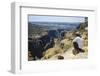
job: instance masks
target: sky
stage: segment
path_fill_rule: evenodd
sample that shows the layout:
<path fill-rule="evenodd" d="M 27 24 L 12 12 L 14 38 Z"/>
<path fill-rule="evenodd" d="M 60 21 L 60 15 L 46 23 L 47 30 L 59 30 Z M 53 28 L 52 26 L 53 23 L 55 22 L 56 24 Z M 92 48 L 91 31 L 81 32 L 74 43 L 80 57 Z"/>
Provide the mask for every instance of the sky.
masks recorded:
<path fill-rule="evenodd" d="M 85 21 L 85 17 L 75 16 L 68 16 L 64 17 L 60 16 L 40 16 L 36 15 L 38 16 L 34 15 L 29 15 L 28 17 L 28 21 L 31 22 L 71 22 L 69 23 L 74 22 L 84 22 Z"/>

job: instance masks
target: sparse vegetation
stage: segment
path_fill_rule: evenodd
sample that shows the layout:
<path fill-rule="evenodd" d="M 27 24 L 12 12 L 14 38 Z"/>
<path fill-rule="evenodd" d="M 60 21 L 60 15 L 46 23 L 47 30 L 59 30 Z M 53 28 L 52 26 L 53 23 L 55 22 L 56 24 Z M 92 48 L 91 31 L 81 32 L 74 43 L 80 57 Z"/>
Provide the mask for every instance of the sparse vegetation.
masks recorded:
<path fill-rule="evenodd" d="M 77 29 L 70 31 L 66 32 L 64 38 L 60 40 L 55 39 L 55 46 L 52 48 L 50 48 L 44 52 L 43 51 L 43 55 L 42 60 L 47 59 L 55 58 L 58 59 L 56 58 L 58 55 L 62 55 L 66 56 L 67 55 L 68 58 L 75 59 L 72 57 L 78 58 L 82 58 L 80 57 L 85 58 L 87 58 L 88 50 L 88 31 L 84 29 L 87 27 L 87 23 L 80 23 L 80 24 L 77 28 Z M 72 49 L 73 51 L 72 42 L 73 38 L 74 40 L 74 35 L 77 31 L 81 33 L 82 37 L 84 40 L 84 45 L 83 49 L 85 50 L 85 53 L 80 55 L 77 55 L 76 57 L 72 55 Z M 29 31 L 30 29 L 29 34 L 30 36 L 30 34 L 37 35 L 35 34 L 39 34 L 43 31 L 43 27 L 42 30 L 39 26 L 37 29 L 37 25 L 35 28 L 31 28 L 30 26 Z M 66 59 L 66 58 L 67 57 L 63 58 Z M 68 54 L 69 52 L 69 55 L 66 54 Z M 34 34 L 33 33 L 34 31 Z"/>

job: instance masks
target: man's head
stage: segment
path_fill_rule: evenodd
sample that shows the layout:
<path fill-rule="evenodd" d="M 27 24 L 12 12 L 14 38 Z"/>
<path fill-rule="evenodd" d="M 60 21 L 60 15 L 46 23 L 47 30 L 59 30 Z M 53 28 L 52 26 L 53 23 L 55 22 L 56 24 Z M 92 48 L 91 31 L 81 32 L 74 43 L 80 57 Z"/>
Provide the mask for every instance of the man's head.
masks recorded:
<path fill-rule="evenodd" d="M 77 37 L 81 37 L 81 34 L 78 32 L 76 32 L 75 35 Z"/>

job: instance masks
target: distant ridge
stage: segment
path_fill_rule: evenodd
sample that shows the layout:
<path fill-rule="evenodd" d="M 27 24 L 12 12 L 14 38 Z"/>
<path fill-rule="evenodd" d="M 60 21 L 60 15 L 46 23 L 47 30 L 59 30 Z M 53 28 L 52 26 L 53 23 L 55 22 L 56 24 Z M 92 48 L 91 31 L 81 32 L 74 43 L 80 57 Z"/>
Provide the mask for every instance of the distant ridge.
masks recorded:
<path fill-rule="evenodd" d="M 28 25 L 28 34 L 36 33 L 40 34 L 43 30 L 57 30 L 62 29 L 60 30 L 68 31 L 77 29 L 77 27 L 81 24 L 79 23 L 75 23 L 61 22 L 29 22 Z"/>

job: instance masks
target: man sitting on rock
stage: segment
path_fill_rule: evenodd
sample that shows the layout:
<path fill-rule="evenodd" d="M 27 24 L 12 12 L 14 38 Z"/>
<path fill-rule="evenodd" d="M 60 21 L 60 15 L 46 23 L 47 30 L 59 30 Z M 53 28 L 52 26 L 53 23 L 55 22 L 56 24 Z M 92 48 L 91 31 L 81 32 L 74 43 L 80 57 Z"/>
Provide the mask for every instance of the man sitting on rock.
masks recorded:
<path fill-rule="evenodd" d="M 86 52 L 82 49 L 83 45 L 83 38 L 82 40 L 81 36 L 79 32 L 76 32 L 76 36 L 73 41 L 73 48 L 74 46 L 73 54 L 75 55 L 79 53 L 80 52 Z"/>

